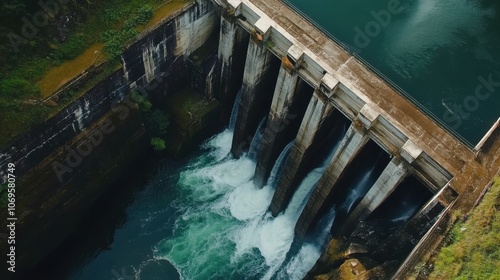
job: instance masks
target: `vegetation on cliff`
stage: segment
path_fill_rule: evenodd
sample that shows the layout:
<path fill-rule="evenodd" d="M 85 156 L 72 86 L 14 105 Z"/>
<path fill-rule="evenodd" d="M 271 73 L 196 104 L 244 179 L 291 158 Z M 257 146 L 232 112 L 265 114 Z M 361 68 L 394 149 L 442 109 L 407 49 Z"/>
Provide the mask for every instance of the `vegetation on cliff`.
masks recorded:
<path fill-rule="evenodd" d="M 466 221 L 457 223 L 448 234 L 450 244 L 442 248 L 435 261 L 434 269 L 429 278 L 438 280 L 445 279 L 500 279 L 500 178 L 496 178 L 491 190 L 486 194 L 483 200 L 471 213 Z"/>
<path fill-rule="evenodd" d="M 65 84 L 101 62 L 114 58 L 121 52 L 127 43 L 143 30 L 153 25 L 173 12 L 182 8 L 190 0 L 107 0 L 103 1 L 65 0 L 44 0 L 40 1 L 18 0 L 5 0 L 0 5 L 0 36 L 5 40 L 0 40 L 0 126 L 4 129 L 0 130 L 0 148 L 4 147 L 17 136 L 53 115 L 82 94 L 85 90 L 79 90 L 60 98 L 46 99 Z M 108 74 L 115 70 L 118 63 L 116 59 L 98 72 L 100 76 Z M 99 80 L 93 79 L 89 87 L 96 84 Z"/>
<path fill-rule="evenodd" d="M 132 91 L 130 95 L 132 101 L 136 103 L 140 109 L 142 118 L 146 129 L 151 137 L 150 143 L 155 151 L 160 151 L 165 150 L 166 146 L 164 138 L 165 138 L 169 124 L 169 116 L 162 110 L 158 108 L 152 108 L 152 104 L 146 97 L 142 95 L 137 91 Z"/>

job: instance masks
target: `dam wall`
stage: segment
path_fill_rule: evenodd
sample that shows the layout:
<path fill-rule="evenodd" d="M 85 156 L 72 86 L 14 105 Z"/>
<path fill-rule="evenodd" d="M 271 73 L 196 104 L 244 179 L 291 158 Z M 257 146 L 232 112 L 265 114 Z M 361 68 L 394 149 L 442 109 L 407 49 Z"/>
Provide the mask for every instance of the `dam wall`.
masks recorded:
<path fill-rule="evenodd" d="M 122 53 L 120 68 L 40 126 L 29 131 L 0 152 L 0 165 L 16 164 L 18 207 L 17 231 L 26 233 L 20 237 L 18 266 L 28 270 L 60 243 L 76 226 L 80 218 L 107 188 L 148 146 L 148 138 L 136 106 L 126 97 L 130 90 L 136 90 L 158 103 L 165 102 L 165 97 L 187 85 L 197 85 L 206 98 L 216 98 L 222 105 L 221 121 L 227 123 L 234 108 L 229 128 L 234 132 L 231 149 L 234 158 L 248 154 L 256 132 L 261 131 L 262 139 L 255 155 L 256 162 L 254 182 L 259 189 L 270 183 L 275 190 L 269 210 L 274 217 L 284 212 L 304 178 L 322 166 L 321 176 L 308 195 L 295 226 L 295 233 L 299 240 L 311 238 L 319 224 L 334 211 L 329 242 L 308 277 L 331 273 L 348 260 L 361 255 L 374 261 L 358 276 L 383 275 L 382 279 L 407 277 L 416 263 L 424 261 L 439 243 L 443 234 L 455 218 L 450 214 L 458 209 L 465 214 L 474 206 L 481 193 L 500 165 L 500 147 L 498 122 L 474 149 L 463 144 L 351 55 L 280 1 L 242 0 L 198 0 L 141 35 Z M 387 215 L 395 227 L 383 227 L 383 235 L 373 235 L 374 221 Z M 210 40 L 218 40 L 217 54 L 202 54 Z M 273 166 L 280 156 L 284 156 L 278 178 L 271 178 Z M 201 61 L 193 79 L 191 67 Z M 5 167 L 1 169 L 1 183 L 6 181 Z M 85 184 L 92 175 L 91 186 Z M 36 228 L 37 236 L 30 234 Z"/>
<path fill-rule="evenodd" d="M 493 128 L 474 149 L 461 142 L 359 61 L 300 16 L 279 1 L 243 0 L 212 0 L 220 7 L 225 30 L 244 30 L 250 35 L 242 85 L 239 91 L 219 92 L 229 99 L 236 99 L 237 113 L 231 152 L 237 157 L 248 152 L 248 147 L 260 121 L 264 122 L 263 136 L 258 154 L 254 181 L 260 188 L 269 183 L 270 169 L 286 145 L 291 142 L 291 148 L 282 168 L 282 176 L 277 178 L 275 191 L 270 207 L 271 213 L 276 216 L 285 211 L 299 184 L 325 154 L 333 153 L 321 177 L 313 189 L 295 226 L 297 237 L 307 238 L 328 213 L 335 209 L 336 216 L 331 230 L 332 242 L 308 276 L 327 274 L 350 256 L 330 262 L 335 245 L 338 253 L 355 240 L 365 240 L 365 255 L 376 260 L 380 264 L 364 275 L 382 271 L 386 278 L 403 276 L 419 261 L 423 250 L 430 251 L 438 245 L 443 231 L 439 224 L 446 228 L 453 222 L 450 211 L 458 210 L 468 213 L 484 187 L 498 171 L 499 153 L 499 139 L 494 136 L 498 128 Z M 395 208 L 399 205 L 397 197 L 406 196 L 409 202 L 413 198 L 413 205 L 391 221 L 403 223 L 385 235 L 373 237 L 382 246 L 378 249 L 371 243 L 369 231 L 363 229 L 363 224 L 370 223 L 391 205 Z M 240 41 L 241 35 L 221 31 L 221 44 Z M 265 80 L 273 82 L 274 87 L 253 89 Z M 268 66 L 273 60 L 270 55 L 280 64 L 279 70 L 270 71 Z M 226 57 L 229 49 L 221 49 L 219 44 L 219 56 Z M 300 86 L 306 87 L 308 94 L 300 94 Z M 363 161 L 370 161 L 372 167 L 367 167 Z M 298 103 L 298 96 L 308 96 Z M 224 84 L 228 81 L 222 78 L 220 83 Z"/>
<path fill-rule="evenodd" d="M 127 96 L 132 88 L 153 100 L 165 100 L 157 97 L 167 96 L 175 90 L 184 86 L 185 77 L 189 72 L 186 65 L 188 56 L 205 44 L 218 28 L 219 18 L 211 2 L 200 0 L 190 4 L 142 34 L 126 48 L 121 57 L 122 66 L 55 115 L 23 134 L 0 152 L 0 167 L 14 162 L 17 181 L 16 227 L 18 244 L 16 248 L 16 264 L 18 273 L 26 272 L 61 243 L 76 227 L 82 216 L 96 200 L 106 192 L 110 184 L 122 176 L 122 171 L 130 168 L 149 146 L 148 134 L 145 130 L 137 106 Z M 84 81 L 68 85 L 60 91 L 78 91 L 86 85 Z M 0 184 L 7 182 L 6 168 L 0 170 Z M 2 238 L 2 251 L 7 251 L 7 243 Z M 7 215 L 5 210 L 2 214 L 4 221 Z M 207 73 L 203 78 L 212 79 Z M 91 72 L 86 75 L 96 75 Z"/>

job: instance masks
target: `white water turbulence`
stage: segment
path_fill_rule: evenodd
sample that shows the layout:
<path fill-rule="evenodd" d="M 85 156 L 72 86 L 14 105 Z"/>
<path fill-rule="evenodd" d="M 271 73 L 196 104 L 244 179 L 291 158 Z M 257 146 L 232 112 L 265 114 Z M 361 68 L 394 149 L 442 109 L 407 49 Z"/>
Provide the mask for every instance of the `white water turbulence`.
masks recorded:
<path fill-rule="evenodd" d="M 175 222 L 173 237 L 164 239 L 155 246 L 154 251 L 155 258 L 168 260 L 177 268 L 183 279 L 257 279 L 263 277 L 265 272 L 269 269 L 268 263 L 275 263 L 272 259 L 266 260 L 273 249 L 267 245 L 271 240 L 264 238 L 262 243 L 255 246 L 249 241 L 258 234 L 246 230 L 263 223 L 271 217 L 266 213 L 271 201 L 274 189 L 266 185 L 261 189 L 257 188 L 252 181 L 256 164 L 245 155 L 238 159 L 233 159 L 229 154 L 233 133 L 229 129 L 212 138 L 204 145 L 205 153 L 189 163 L 181 173 L 177 187 L 182 195 L 172 203 L 182 214 Z M 270 258 L 284 258 L 287 252 L 278 251 Z M 265 228 L 259 228 L 260 233 L 265 233 Z M 291 227 L 292 235 L 293 239 L 293 227 Z"/>
<path fill-rule="evenodd" d="M 320 256 L 320 250 L 329 233 L 335 213 L 330 213 L 325 222 L 320 223 L 325 226 L 315 233 L 316 241 L 308 244 L 298 244 L 300 250 L 290 250 L 294 241 L 294 231 L 295 225 L 313 190 L 335 153 L 345 133 L 345 127 L 339 130 L 331 150 L 320 166 L 309 172 L 299 185 L 288 205 L 287 209 L 274 218 L 268 210 L 275 190 L 275 184 L 282 172 L 288 155 L 293 146 L 293 140 L 285 147 L 276 161 L 266 185 L 260 189 L 253 181 L 256 164 L 251 152 L 235 159 L 230 155 L 234 126 L 208 140 L 202 147 L 202 154 L 190 161 L 180 173 L 176 187 L 180 193 L 172 205 L 180 214 L 174 223 L 173 234 L 159 242 L 154 249 L 154 258 L 165 259 L 174 265 L 183 279 L 298 279 L 302 279 Z M 254 136 L 250 151 L 258 149 L 265 120 L 263 118 Z M 235 120 L 237 113 L 238 96 L 231 118 Z"/>
<path fill-rule="evenodd" d="M 325 245 L 330 236 L 330 232 L 336 215 L 335 207 L 332 207 L 330 211 L 318 221 L 318 226 L 312 234 L 312 241 L 303 244 L 298 251 L 292 256 L 289 255 L 285 263 L 278 271 L 275 278 L 284 280 L 293 279 L 299 280 L 304 278 L 318 260 Z M 334 144 L 321 166 L 315 169 L 309 173 L 297 190 L 284 214 L 294 212 L 293 201 L 302 195 L 303 189 L 310 181 L 314 182 L 305 198 L 300 206 L 300 210 L 295 212 L 296 215 L 293 227 L 294 227 L 306 203 L 314 188 L 334 156 L 346 131 L 346 125 L 344 122 L 338 129 L 336 137 L 332 140 Z"/>
<path fill-rule="evenodd" d="M 313 240 L 302 245 L 299 250 L 288 262 L 286 266 L 282 266 L 281 270 L 277 274 L 276 278 L 286 280 L 290 279 L 297 280 L 303 279 L 312 268 L 321 255 L 324 248 L 330 237 L 330 233 L 336 214 L 335 207 L 332 207 L 330 211 L 323 217 L 322 217 L 318 223 L 318 228 L 313 231 Z"/>
<path fill-rule="evenodd" d="M 256 163 L 246 155 L 234 160 L 230 153 L 233 132 L 229 129 L 208 140 L 202 147 L 204 151 L 200 156 L 189 162 L 179 176 L 177 185 L 180 195 L 172 204 L 180 214 L 174 225 L 172 236 L 162 240 L 154 247 L 154 258 L 167 260 L 175 266 L 183 279 L 263 279 L 280 278 L 277 271 L 290 271 L 291 275 L 286 275 L 284 279 L 298 279 L 303 277 L 312 266 L 319 256 L 319 250 L 316 244 L 308 244 L 299 251 L 295 252 L 296 256 L 290 256 L 289 250 L 294 240 L 294 227 L 307 200 L 326 167 L 327 159 L 323 165 L 311 171 L 303 180 L 291 200 L 288 209 L 274 218 L 268 211 L 275 188 L 268 183 L 262 188 L 255 187 L 253 179 Z M 293 144 L 291 141 L 283 150 L 272 171 L 274 177 L 279 172 Z M 284 261 L 292 259 L 294 270 L 289 269 L 290 264 Z"/>
<path fill-rule="evenodd" d="M 339 133 L 339 136 L 328 155 L 320 166 L 312 170 L 302 181 L 295 192 L 285 211 L 281 213 L 274 219 L 268 212 L 263 217 L 255 219 L 246 224 L 234 237 L 236 241 L 238 255 L 243 255 L 257 248 L 265 259 L 268 269 L 262 279 L 269 279 L 273 278 L 282 279 L 302 279 L 312 267 L 320 255 L 321 245 L 322 240 L 313 244 L 309 243 L 304 244 L 297 254 L 292 257 L 291 261 L 287 263 L 287 256 L 294 240 L 294 232 L 295 226 L 314 188 L 329 164 L 340 143 L 343 133 Z M 274 176 L 278 173 L 281 165 L 292 146 L 294 142 L 290 142 L 285 148 L 279 158 L 276 162 L 269 181 L 273 187 Z M 328 235 L 331 227 L 331 224 L 324 229 Z M 320 234 L 319 238 L 326 239 L 327 235 Z"/>

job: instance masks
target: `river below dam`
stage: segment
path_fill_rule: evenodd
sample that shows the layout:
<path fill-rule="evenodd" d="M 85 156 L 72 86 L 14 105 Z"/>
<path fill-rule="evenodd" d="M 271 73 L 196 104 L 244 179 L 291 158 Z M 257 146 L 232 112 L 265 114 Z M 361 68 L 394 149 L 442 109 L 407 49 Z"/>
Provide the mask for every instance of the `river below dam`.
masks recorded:
<path fill-rule="evenodd" d="M 500 6 L 497 1 L 479 0 L 445 0 L 441 1 L 427 0 L 388 0 L 380 1 L 358 0 L 317 0 L 313 1 L 287 0 L 289 4 L 314 22 L 327 33 L 341 41 L 351 53 L 355 53 L 406 92 L 439 120 L 473 145 L 477 143 L 499 117 L 500 93 Z"/>
<path fill-rule="evenodd" d="M 189 157 L 180 161 L 173 161 L 166 158 L 150 157 L 139 163 L 136 172 L 129 172 L 114 186 L 112 191 L 100 199 L 82 221 L 77 231 L 58 249 L 42 261 L 31 275 L 40 279 L 122 279 L 126 280 L 227 279 L 302 279 L 315 264 L 330 238 L 330 232 L 337 213 L 348 211 L 363 189 L 372 186 L 379 174 L 374 174 L 381 152 L 374 153 L 375 164 L 361 167 L 347 185 L 350 192 L 319 220 L 305 238 L 296 238 L 294 231 L 295 225 L 310 195 L 338 147 L 347 127 L 341 127 L 332 139 L 332 146 L 322 160 L 302 180 L 286 209 L 274 218 L 268 210 L 276 187 L 276 182 L 283 170 L 284 163 L 291 149 L 293 141 L 285 147 L 276 161 L 266 184 L 261 189 L 253 183 L 253 178 L 257 159 L 252 155 L 254 150 L 258 149 L 260 138 L 255 137 L 248 153 L 238 159 L 231 156 L 230 150 L 233 133 L 231 129 L 226 129 L 207 140 Z M 397 199 L 403 203 L 384 212 L 378 223 L 401 225 L 409 219 L 428 197 L 423 201 L 411 201 L 421 196 L 422 190 L 408 200 L 403 196 Z"/>
<path fill-rule="evenodd" d="M 267 185 L 260 189 L 254 185 L 252 180 L 256 164 L 250 153 L 236 160 L 230 154 L 233 131 L 225 130 L 205 142 L 193 155 L 182 161 L 176 162 L 164 159 L 148 159 L 135 174 L 125 176 L 119 185 L 114 187 L 113 193 L 102 198 L 84 220 L 77 233 L 39 266 L 46 272 L 34 271 L 37 276 L 41 274 L 47 279 L 209 279 L 302 279 L 320 256 L 321 247 L 326 243 L 335 215 L 333 210 L 324 217 L 321 227 L 305 240 L 294 240 L 294 226 L 310 193 L 326 167 L 325 163 L 312 170 L 303 180 L 286 210 L 275 218 L 267 211 L 274 192 L 273 184 L 291 147 L 292 142 L 284 149 L 273 170 Z M 329 161 L 337 145 L 325 161 Z"/>

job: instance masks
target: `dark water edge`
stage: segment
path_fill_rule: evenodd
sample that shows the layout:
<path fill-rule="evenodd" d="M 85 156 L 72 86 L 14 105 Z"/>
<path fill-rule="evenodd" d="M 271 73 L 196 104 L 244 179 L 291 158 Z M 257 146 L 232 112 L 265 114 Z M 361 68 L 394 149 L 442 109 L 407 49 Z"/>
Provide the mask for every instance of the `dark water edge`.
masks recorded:
<path fill-rule="evenodd" d="M 17 275 L 19 279 L 91 279 L 135 279 L 138 275 L 142 280 L 167 279 L 180 279 L 178 272 L 167 260 L 155 260 L 151 253 L 151 247 L 165 237 L 164 232 L 172 231 L 172 222 L 167 214 L 156 232 L 147 231 L 148 238 L 134 238 L 144 233 L 139 225 L 132 221 L 134 213 L 130 210 L 133 204 L 139 200 L 139 204 L 147 207 L 147 196 L 165 195 L 171 199 L 175 196 L 175 190 L 161 183 L 161 178 L 167 178 L 171 172 L 184 165 L 185 160 L 174 161 L 164 156 L 148 153 L 136 161 L 133 167 L 120 178 L 110 189 L 106 194 L 93 204 L 92 210 L 87 213 L 79 224 L 77 231 L 72 234 L 54 251 L 41 262 L 30 272 L 24 275 Z M 91 269 L 100 273 L 85 276 L 81 270 L 98 257 L 103 255 L 114 246 L 124 248 L 120 252 L 116 252 L 101 262 L 92 262 L 100 267 Z M 119 237 L 119 230 L 127 227 L 132 229 L 136 236 L 128 234 Z M 115 245 L 122 242 L 129 243 L 125 245 Z"/>

